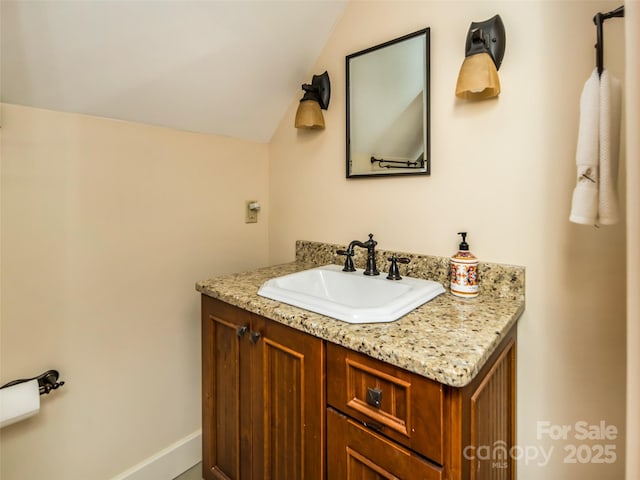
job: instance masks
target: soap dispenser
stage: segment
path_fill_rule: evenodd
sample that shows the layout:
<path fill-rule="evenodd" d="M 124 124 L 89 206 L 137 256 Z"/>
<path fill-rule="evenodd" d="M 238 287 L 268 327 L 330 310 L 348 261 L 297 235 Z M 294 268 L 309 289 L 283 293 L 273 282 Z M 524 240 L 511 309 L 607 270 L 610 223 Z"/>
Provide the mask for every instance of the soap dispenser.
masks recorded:
<path fill-rule="evenodd" d="M 468 243 L 466 241 L 467 232 L 459 232 L 458 234 L 462 236 L 462 241 L 459 245 L 459 249 L 457 253 L 452 256 L 450 262 L 450 289 L 452 294 L 461 297 L 471 298 L 477 296 L 479 292 L 478 265 L 479 263 L 477 257 L 470 252 Z"/>

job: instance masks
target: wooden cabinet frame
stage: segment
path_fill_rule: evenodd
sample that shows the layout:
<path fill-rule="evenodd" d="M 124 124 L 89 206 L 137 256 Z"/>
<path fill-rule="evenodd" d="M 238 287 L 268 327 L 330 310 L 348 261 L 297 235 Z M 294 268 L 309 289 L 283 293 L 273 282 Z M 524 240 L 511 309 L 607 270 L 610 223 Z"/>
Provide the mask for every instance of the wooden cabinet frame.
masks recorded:
<path fill-rule="evenodd" d="M 324 480 L 346 480 L 349 466 L 329 465 L 329 471 L 338 473 L 339 478 L 327 478 L 327 462 L 353 461 L 353 465 L 367 465 L 371 472 L 402 479 L 409 465 L 398 464 L 397 458 L 405 458 L 418 468 L 425 468 L 424 478 L 441 478 L 445 480 L 516 480 L 515 463 L 508 453 L 515 444 L 516 346 L 516 329 L 514 325 L 470 384 L 460 389 L 436 383 L 442 397 L 427 396 L 437 408 L 440 427 L 427 435 L 437 435 L 442 449 L 427 448 L 402 438 L 403 432 L 381 433 L 368 428 L 362 416 L 369 414 L 364 403 L 358 401 L 330 407 L 332 431 L 354 436 L 358 451 L 343 437 L 337 447 L 333 438 L 327 438 L 327 383 L 336 388 L 327 368 L 336 369 L 335 353 L 328 359 L 325 341 L 203 294 L 202 307 L 203 475 L 205 480 Z M 374 359 L 354 353 L 358 361 L 350 360 L 350 367 L 367 375 L 391 369 L 396 371 L 393 378 L 379 374 L 382 381 L 394 381 L 395 390 L 415 388 L 428 380 Z M 492 452 L 491 458 L 475 455 L 480 446 Z M 375 459 L 367 458 L 363 451 L 375 452 Z M 339 451 L 349 447 L 350 455 L 342 456 Z M 371 438 L 371 447 L 363 441 L 367 438 Z"/>
<path fill-rule="evenodd" d="M 516 462 L 509 453 L 516 442 L 516 347 L 517 341 L 516 326 L 514 325 L 486 363 L 470 384 L 462 388 L 447 387 L 445 414 L 447 411 L 448 453 L 445 462 L 447 469 L 447 479 L 456 480 L 516 480 Z M 486 452 L 490 452 L 490 458 L 486 458 Z M 498 453 L 506 451 L 506 456 Z"/>

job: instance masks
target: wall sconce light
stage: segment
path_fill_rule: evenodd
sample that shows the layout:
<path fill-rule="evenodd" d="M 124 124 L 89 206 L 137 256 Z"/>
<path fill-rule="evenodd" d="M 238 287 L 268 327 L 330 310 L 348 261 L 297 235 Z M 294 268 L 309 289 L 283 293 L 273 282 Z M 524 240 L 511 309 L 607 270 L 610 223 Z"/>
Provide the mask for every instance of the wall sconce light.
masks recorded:
<path fill-rule="evenodd" d="M 506 38 L 504 25 L 499 15 L 496 15 L 490 19 L 482 22 L 472 22 L 467 35 L 465 51 L 465 59 L 460 70 L 456 87 L 456 97 L 471 100 L 479 100 L 498 96 L 500 92 L 500 83 L 497 71 L 501 64 L 504 55 Z"/>
<path fill-rule="evenodd" d="M 327 71 L 320 75 L 313 75 L 311 84 L 303 84 L 304 95 L 300 101 L 296 114 L 295 121 L 295 128 L 318 129 L 324 129 L 325 125 L 323 115 L 321 109 L 327 110 L 330 99 L 330 80 Z"/>

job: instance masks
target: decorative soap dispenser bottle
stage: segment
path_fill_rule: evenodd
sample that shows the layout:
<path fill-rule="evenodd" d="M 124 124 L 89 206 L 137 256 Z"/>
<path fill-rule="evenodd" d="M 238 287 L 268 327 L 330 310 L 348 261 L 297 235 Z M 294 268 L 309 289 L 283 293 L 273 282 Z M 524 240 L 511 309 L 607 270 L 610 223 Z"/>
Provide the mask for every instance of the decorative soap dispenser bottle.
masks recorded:
<path fill-rule="evenodd" d="M 479 292 L 478 265 L 478 258 L 469 251 L 469 246 L 466 241 L 467 232 L 458 232 L 462 237 L 462 241 L 459 245 L 459 249 L 457 253 L 451 257 L 450 266 L 450 289 L 452 294 L 457 296 L 470 298 L 477 296 Z"/>

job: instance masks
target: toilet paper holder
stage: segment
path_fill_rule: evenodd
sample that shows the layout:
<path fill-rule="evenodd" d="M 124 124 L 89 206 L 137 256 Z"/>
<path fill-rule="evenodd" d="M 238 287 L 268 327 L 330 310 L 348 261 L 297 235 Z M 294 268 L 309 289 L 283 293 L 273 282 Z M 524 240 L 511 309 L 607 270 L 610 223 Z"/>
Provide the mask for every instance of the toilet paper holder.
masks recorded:
<path fill-rule="evenodd" d="M 56 370 L 49 370 L 36 377 L 25 379 L 18 379 L 1 386 L 0 389 L 10 387 L 22 383 L 31 381 L 37 379 L 39 388 L 40 395 L 47 394 L 56 389 L 64 385 L 65 381 L 58 381 L 59 377 L 59 372 Z"/>

